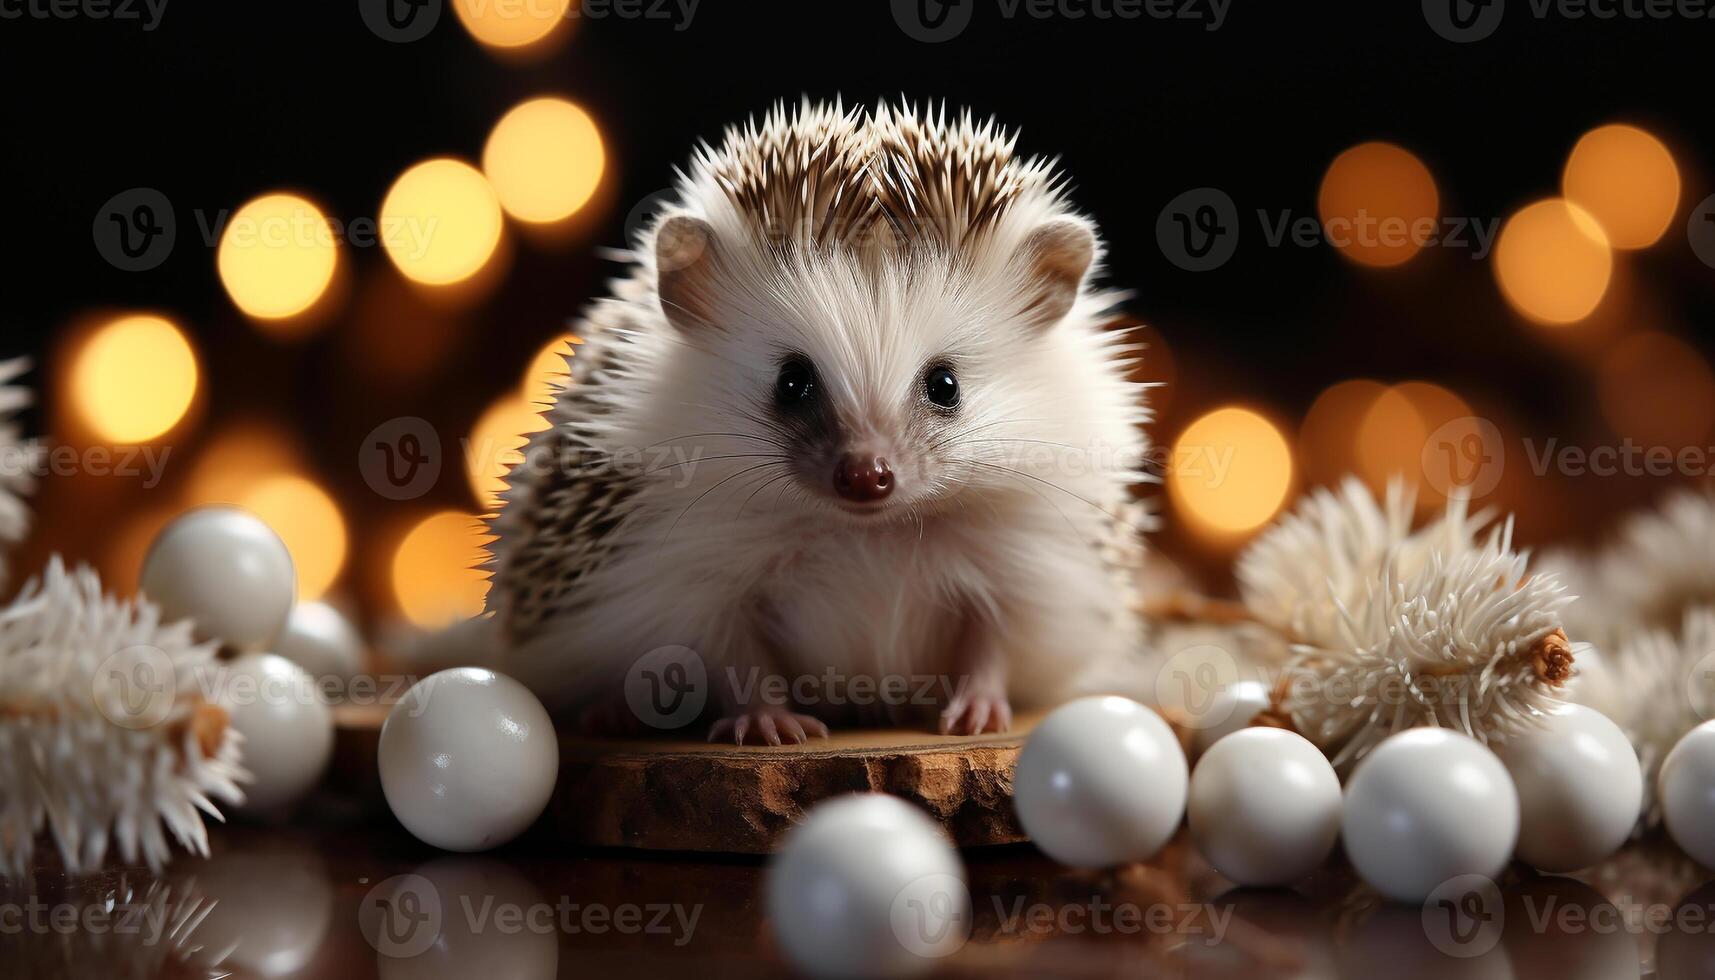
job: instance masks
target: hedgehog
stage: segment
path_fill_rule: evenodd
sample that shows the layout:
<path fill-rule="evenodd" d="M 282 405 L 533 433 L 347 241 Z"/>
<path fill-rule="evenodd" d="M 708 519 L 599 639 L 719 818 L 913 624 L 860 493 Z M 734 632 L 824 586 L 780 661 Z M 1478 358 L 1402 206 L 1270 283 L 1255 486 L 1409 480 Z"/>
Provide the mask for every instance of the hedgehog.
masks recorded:
<path fill-rule="evenodd" d="M 490 522 L 488 622 L 502 663 L 553 707 L 604 729 L 626 714 L 625 685 L 641 658 L 666 648 L 690 651 L 707 680 L 709 739 L 793 744 L 847 723 L 919 724 L 959 736 L 1007 730 L 1015 710 L 1113 686 L 1142 663 L 1144 626 L 1134 596 L 1151 516 L 1136 488 L 1145 480 L 1146 386 L 1133 378 L 1142 345 L 1115 324 L 1121 294 L 1093 286 L 1103 251 L 1094 222 L 1074 210 L 1054 161 L 1019 156 L 1015 136 L 991 121 L 903 104 L 864 109 L 807 100 L 728 129 L 718 145 L 702 144 L 675 183 L 676 198 L 634 237 L 630 268 L 575 326 L 567 383 L 544 413 L 550 425 L 530 439 Z"/>

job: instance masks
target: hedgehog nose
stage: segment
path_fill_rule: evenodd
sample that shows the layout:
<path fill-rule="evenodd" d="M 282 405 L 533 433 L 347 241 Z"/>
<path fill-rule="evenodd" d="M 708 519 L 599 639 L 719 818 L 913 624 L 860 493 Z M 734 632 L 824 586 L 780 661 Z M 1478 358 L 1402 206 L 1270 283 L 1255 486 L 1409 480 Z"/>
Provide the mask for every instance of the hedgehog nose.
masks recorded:
<path fill-rule="evenodd" d="M 854 502 L 870 503 L 882 500 L 890 494 L 894 484 L 893 474 L 885 458 L 848 453 L 841 458 L 836 465 L 833 480 L 835 490 L 841 497 Z"/>

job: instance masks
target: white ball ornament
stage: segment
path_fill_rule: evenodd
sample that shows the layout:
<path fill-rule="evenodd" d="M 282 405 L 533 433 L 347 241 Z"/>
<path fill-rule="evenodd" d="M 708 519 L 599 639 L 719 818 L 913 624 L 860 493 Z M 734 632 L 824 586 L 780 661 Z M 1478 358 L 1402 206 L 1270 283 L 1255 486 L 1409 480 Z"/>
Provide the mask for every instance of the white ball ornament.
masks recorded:
<path fill-rule="evenodd" d="M 1279 728 L 1248 728 L 1223 737 L 1200 759 L 1190 779 L 1188 819 L 1191 832 L 1200 851 L 1218 871 L 1238 884 L 1258 887 L 1288 884 L 1315 869 L 1326 859 L 1340 833 L 1342 802 L 1340 782 L 1324 754 L 1302 736 Z"/>
<path fill-rule="evenodd" d="M 902 977 L 922 974 L 962 946 L 971 927 L 970 899 L 960 859 L 938 825 L 916 807 L 886 794 L 859 794 L 818 803 L 785 838 L 767 870 L 767 909 L 775 938 L 787 958 L 798 970 L 815 977 Z"/>
<path fill-rule="evenodd" d="M 379 737 L 378 764 L 384 794 L 393 813 L 410 832 L 424 842 L 449 851 L 480 851 L 503 844 L 526 830 L 544 810 L 552 794 L 560 765 L 555 727 L 539 700 L 518 681 L 482 668 L 464 667 L 438 672 L 418 682 L 390 712 Z"/>
<path fill-rule="evenodd" d="M 1518 792 L 1522 825 L 1532 829 L 1517 842 L 1517 857 L 1545 873 L 1572 871 L 1592 866 L 1619 848 L 1628 838 L 1638 818 L 1643 796 L 1643 774 L 1633 746 L 1616 724 L 1592 708 L 1567 703 L 1543 718 L 1541 726 L 1518 733 L 1496 749 Z"/>
<path fill-rule="evenodd" d="M 298 603 L 291 611 L 284 629 L 274 645 L 274 652 L 296 663 L 319 682 L 332 678 L 342 683 L 348 682 L 363 668 L 364 644 L 361 636 L 343 613 L 325 602 Z"/>
<path fill-rule="evenodd" d="M 1249 726 L 1257 714 L 1270 706 L 1269 688 L 1262 681 L 1243 680 L 1226 685 L 1211 700 L 1207 709 L 1193 718 L 1192 756 L 1198 758 L 1214 744 L 1226 736 Z"/>
<path fill-rule="evenodd" d="M 1050 713 L 1033 729 L 1020 753 L 1014 776 L 1014 805 L 1023 828 L 1040 849 L 1059 862 L 1073 867 L 1100 868 L 1144 860 L 1155 854 L 1175 832 L 1184 813 L 1188 784 L 1187 763 L 1176 735 L 1160 716 L 1137 702 L 1119 697 L 1099 696 L 1073 700 Z"/>
<path fill-rule="evenodd" d="M 1347 854 L 1360 876 L 1384 896 L 1399 902 L 1420 903 L 1449 880 L 1466 875 L 1495 876 L 1507 865 L 1519 832 L 1519 800 L 1508 773 L 1494 753 L 1471 737 L 1440 728 L 1415 728 L 1390 736 L 1364 758 L 1347 782 L 1341 837 Z"/>
<path fill-rule="evenodd" d="M 1658 777 L 1658 795 L 1667 829 L 1674 841 L 1693 859 L 1707 867 L 1715 866 L 1715 720 L 1700 724 L 1682 737 L 1663 761 Z"/>
<path fill-rule="evenodd" d="M 194 509 L 169 524 L 154 541 L 144 561 L 140 582 L 143 593 L 161 607 L 164 621 L 193 620 L 199 640 L 217 640 L 240 652 L 269 648 L 283 630 L 295 598 L 296 580 L 290 554 L 278 535 L 258 517 L 235 507 L 214 506 Z"/>
<path fill-rule="evenodd" d="M 301 668 L 276 654 L 247 652 L 226 665 L 221 675 L 216 701 L 229 712 L 232 726 L 242 735 L 242 763 L 255 780 L 244 788 L 246 798 L 239 810 L 252 815 L 274 815 L 288 808 L 318 784 L 331 760 L 334 737 L 333 715 L 312 679 Z"/>

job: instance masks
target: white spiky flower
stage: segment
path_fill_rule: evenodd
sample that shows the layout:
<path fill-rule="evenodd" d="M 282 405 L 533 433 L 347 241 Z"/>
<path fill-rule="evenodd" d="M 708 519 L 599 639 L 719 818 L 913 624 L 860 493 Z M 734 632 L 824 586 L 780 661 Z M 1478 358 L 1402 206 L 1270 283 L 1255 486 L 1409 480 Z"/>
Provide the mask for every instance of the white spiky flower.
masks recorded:
<path fill-rule="evenodd" d="M 25 358 L 0 362 L 0 588 L 7 580 L 6 552 L 26 536 L 30 525 L 30 513 L 22 499 L 33 492 L 35 482 L 32 462 L 35 448 L 26 444 L 15 420 L 16 414 L 31 404 L 32 396 L 29 388 L 11 383 L 28 370 L 30 364 Z"/>
<path fill-rule="evenodd" d="M 1276 717 L 1324 748 L 1338 767 L 1353 764 L 1383 738 L 1405 728 L 1429 725 L 1451 728 L 1487 742 L 1502 739 L 1560 703 L 1559 690 L 1572 673 L 1573 650 L 1562 629 L 1561 612 L 1572 599 L 1552 574 L 1529 574 L 1527 555 L 1513 551 L 1510 519 L 1477 539 L 1486 518 L 1469 516 L 1463 501 L 1453 500 L 1442 517 L 1416 532 L 1409 531 L 1410 495 L 1395 485 L 1384 510 L 1360 483 L 1348 480 L 1338 495 L 1320 492 L 1260 539 L 1239 561 L 1245 601 L 1260 621 L 1279 631 L 1292 656 L 1276 688 Z"/>
<path fill-rule="evenodd" d="M 1633 632 L 1612 651 L 1606 652 L 1589 681 L 1576 686 L 1572 698 L 1610 717 L 1626 734 L 1636 750 L 1645 775 L 1644 823 L 1651 826 L 1660 820 L 1659 808 L 1654 798 L 1655 778 L 1666 755 L 1688 731 L 1715 716 L 1715 608 L 1699 606 L 1686 610 L 1678 632 L 1657 627 Z"/>
<path fill-rule="evenodd" d="M 163 625 L 159 608 L 143 600 L 123 601 L 104 594 L 95 572 L 83 566 L 69 572 L 55 555 L 41 578 L 30 581 L 14 603 L 0 612 L 0 867 L 15 874 L 31 866 L 37 834 L 50 834 L 68 871 L 78 874 L 101 866 L 111 847 L 124 860 L 161 868 L 170 857 L 169 834 L 183 847 L 205 856 L 209 850 L 202 814 L 221 819 L 215 800 L 236 804 L 244 798 L 238 784 L 251 778 L 240 763 L 239 734 L 228 723 L 226 712 L 203 698 L 199 679 L 214 663 L 215 644 L 195 644 L 189 621 Z"/>
<path fill-rule="evenodd" d="M 1701 605 L 1715 605 L 1715 493 L 1681 489 L 1666 496 L 1656 508 L 1631 515 L 1624 521 L 1618 539 L 1602 553 L 1598 570 L 1605 605 L 1622 624 L 1671 630 L 1680 626 L 1685 610 Z"/>

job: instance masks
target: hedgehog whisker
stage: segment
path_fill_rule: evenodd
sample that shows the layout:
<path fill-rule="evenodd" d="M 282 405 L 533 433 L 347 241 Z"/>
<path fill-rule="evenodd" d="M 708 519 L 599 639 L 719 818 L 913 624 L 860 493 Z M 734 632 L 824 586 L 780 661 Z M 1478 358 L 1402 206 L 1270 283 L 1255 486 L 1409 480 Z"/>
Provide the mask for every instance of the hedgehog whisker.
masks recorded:
<path fill-rule="evenodd" d="M 1014 468 L 973 459 L 967 461 L 971 464 L 1001 471 L 1025 478 L 1055 489 L 1072 497 L 1123 525 L 1141 534 L 1144 530 L 1133 525 L 1129 522 L 1079 494 L 1054 482 Z"/>
<path fill-rule="evenodd" d="M 743 453 L 739 454 L 726 454 L 696 457 L 665 464 L 645 470 L 644 475 L 652 474 L 662 470 L 669 470 L 684 466 L 710 461 L 736 459 L 767 459 L 784 460 L 793 458 L 786 453 Z"/>
<path fill-rule="evenodd" d="M 672 522 L 662 540 L 663 546 L 669 540 L 678 523 L 688 514 L 691 509 L 716 490 L 727 483 L 746 474 L 771 466 L 783 466 L 788 464 L 780 460 L 769 460 L 762 463 L 746 467 L 720 480 L 697 496 Z"/>

